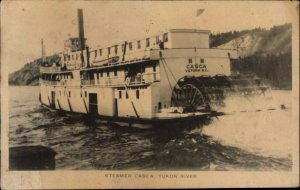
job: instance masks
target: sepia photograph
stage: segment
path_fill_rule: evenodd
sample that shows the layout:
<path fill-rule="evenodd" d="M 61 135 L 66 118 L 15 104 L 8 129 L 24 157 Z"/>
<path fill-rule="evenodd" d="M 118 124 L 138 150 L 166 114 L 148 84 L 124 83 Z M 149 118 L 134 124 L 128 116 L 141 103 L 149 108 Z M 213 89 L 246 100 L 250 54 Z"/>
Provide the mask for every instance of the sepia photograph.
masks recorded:
<path fill-rule="evenodd" d="M 295 1 L 57 1 L 53 0 L 37 1 L 8 0 L 1 2 L 1 187 L 5 189 L 128 188 L 270 187 L 299 187 L 299 3 Z"/>

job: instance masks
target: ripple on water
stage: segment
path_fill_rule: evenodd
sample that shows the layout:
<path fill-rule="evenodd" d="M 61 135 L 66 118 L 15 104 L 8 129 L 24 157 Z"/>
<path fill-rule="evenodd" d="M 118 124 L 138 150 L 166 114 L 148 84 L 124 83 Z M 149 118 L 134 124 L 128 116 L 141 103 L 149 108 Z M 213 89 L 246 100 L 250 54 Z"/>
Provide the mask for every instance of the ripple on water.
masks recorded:
<path fill-rule="evenodd" d="M 289 121 L 289 111 L 280 114 L 275 110 L 266 115 L 264 111 L 257 112 L 258 116 L 243 112 L 243 119 L 232 116 L 209 120 L 198 126 L 177 128 L 159 129 L 140 129 L 111 126 L 100 120 L 93 122 L 85 122 L 82 116 L 78 115 L 60 114 L 54 111 L 50 111 L 39 106 L 38 97 L 38 88 L 28 88 L 11 88 L 12 96 L 10 102 L 10 121 L 9 138 L 10 146 L 31 145 L 42 145 L 49 146 L 57 152 L 56 159 L 56 169 L 102 169 L 113 170 L 126 169 L 167 170 L 217 170 L 225 171 L 229 170 L 252 171 L 292 170 L 292 155 L 283 153 L 276 149 L 277 154 L 266 154 L 271 146 L 265 143 L 278 141 L 276 145 L 289 145 L 285 138 L 289 137 L 291 133 L 290 128 L 286 127 L 286 131 L 280 131 L 281 137 L 277 137 L 278 131 L 282 128 L 277 124 L 271 128 L 239 122 L 250 118 L 269 118 L 268 122 L 272 122 L 270 118 Z M 257 141 L 261 144 L 250 143 Z"/>

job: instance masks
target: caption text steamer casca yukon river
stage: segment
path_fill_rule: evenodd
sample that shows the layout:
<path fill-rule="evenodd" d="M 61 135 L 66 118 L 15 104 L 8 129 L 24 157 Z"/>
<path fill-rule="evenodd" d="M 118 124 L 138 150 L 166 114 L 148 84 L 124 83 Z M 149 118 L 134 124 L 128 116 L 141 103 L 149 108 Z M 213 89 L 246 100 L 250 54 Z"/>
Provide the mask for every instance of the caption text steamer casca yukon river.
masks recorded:
<path fill-rule="evenodd" d="M 128 41 L 105 48 L 89 48 L 86 44 L 83 25 L 83 12 L 79 8 L 78 17 L 79 37 L 71 38 L 66 41 L 64 52 L 58 54 L 57 59 L 46 60 L 43 53 L 43 61 L 40 67 L 40 100 L 43 105 L 55 109 L 69 112 L 86 114 L 98 117 L 120 125 L 134 126 L 145 125 L 155 126 L 176 125 L 199 123 L 199 119 L 219 115 L 213 107 L 221 104 L 227 94 L 232 92 L 241 91 L 245 94 L 259 91 L 264 92 L 266 87 L 261 84 L 261 80 L 255 77 L 235 76 L 231 75 L 231 61 L 237 58 L 237 50 L 209 48 L 209 30 L 183 29 L 172 29 L 162 34 L 144 39 L 132 41 Z M 42 53 L 45 50 L 42 43 Z"/>

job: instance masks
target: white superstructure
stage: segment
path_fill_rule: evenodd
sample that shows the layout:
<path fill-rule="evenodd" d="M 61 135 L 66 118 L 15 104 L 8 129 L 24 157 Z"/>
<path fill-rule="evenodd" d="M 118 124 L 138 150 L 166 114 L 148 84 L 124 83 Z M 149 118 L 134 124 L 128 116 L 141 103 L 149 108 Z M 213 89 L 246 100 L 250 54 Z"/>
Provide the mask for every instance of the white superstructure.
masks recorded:
<path fill-rule="evenodd" d="M 206 30 L 182 29 L 172 29 L 159 35 L 143 39 L 133 41 L 127 40 L 109 47 L 104 47 L 90 48 L 81 46 L 81 39 L 85 42 L 85 38 L 70 38 L 65 44 L 65 48 L 64 52 L 59 54 L 60 61 L 45 64 L 40 67 L 40 91 L 42 104 L 60 110 L 82 113 L 92 113 L 101 116 L 119 118 L 158 119 L 168 117 L 163 112 L 169 108 L 173 109 L 172 100 L 172 91 L 178 80 L 186 76 L 203 76 L 230 75 L 230 60 L 237 57 L 237 52 L 233 50 L 219 49 L 213 49 L 209 48 L 209 36 L 210 32 Z M 177 117 L 176 114 L 169 117 Z"/>

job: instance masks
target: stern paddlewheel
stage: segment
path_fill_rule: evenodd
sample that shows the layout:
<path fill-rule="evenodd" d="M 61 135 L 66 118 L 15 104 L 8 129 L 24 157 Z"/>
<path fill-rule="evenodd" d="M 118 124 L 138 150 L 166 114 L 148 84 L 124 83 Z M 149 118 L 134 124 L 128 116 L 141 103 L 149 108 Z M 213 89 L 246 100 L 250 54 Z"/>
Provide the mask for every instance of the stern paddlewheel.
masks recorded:
<path fill-rule="evenodd" d="M 180 79 L 174 87 L 171 100 L 172 106 L 183 107 L 185 111 L 189 112 L 198 111 L 208 111 L 215 110 L 225 105 L 224 101 L 226 97 L 234 94 L 238 94 L 247 97 L 255 95 L 261 95 L 265 93 L 269 88 L 261 84 L 261 79 L 254 76 L 233 76 L 217 75 L 213 77 L 209 76 L 204 76 L 196 77 L 186 76 Z"/>

